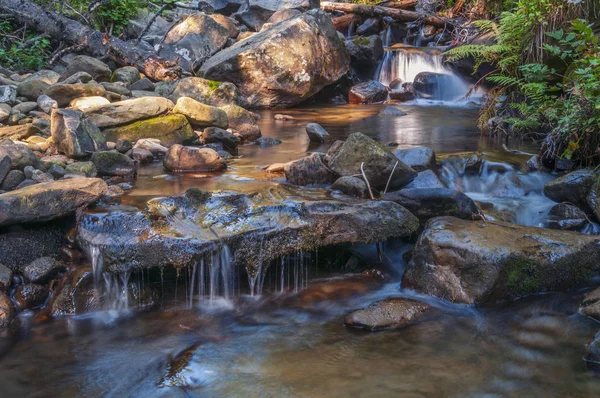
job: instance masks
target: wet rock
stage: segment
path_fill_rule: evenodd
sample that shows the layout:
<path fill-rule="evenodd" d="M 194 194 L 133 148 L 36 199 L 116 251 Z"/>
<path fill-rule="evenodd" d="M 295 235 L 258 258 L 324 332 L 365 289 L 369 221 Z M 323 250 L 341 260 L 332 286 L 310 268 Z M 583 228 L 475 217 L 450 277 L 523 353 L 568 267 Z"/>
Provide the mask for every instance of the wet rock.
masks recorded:
<path fill-rule="evenodd" d="M 83 178 L 76 178 L 33 185 L 19 190 L 0 195 L 0 226 L 22 223 L 46 221 L 73 213 L 77 208 L 85 206 L 98 200 L 108 189 L 107 185 L 101 179 Z"/>
<path fill-rule="evenodd" d="M 417 171 L 422 171 L 428 169 L 436 169 L 436 159 L 435 152 L 430 148 L 422 146 L 424 147 L 416 147 L 404 149 L 398 149 L 393 152 L 403 163 Z"/>
<path fill-rule="evenodd" d="M 201 137 L 203 142 L 206 144 L 215 143 L 219 142 L 223 144 L 226 149 L 232 150 L 236 150 L 241 141 L 239 137 L 228 131 L 217 127 L 209 127 L 204 130 Z"/>
<path fill-rule="evenodd" d="M 175 113 L 183 114 L 187 117 L 191 124 L 201 127 L 207 127 L 214 126 L 226 129 L 228 126 L 228 121 L 226 113 L 222 110 L 218 108 L 203 104 L 193 99 L 186 97 L 182 97 L 178 99 L 173 111 Z"/>
<path fill-rule="evenodd" d="M 42 225 L 22 226 L 5 229 L 0 234 L 0 261 L 14 272 L 21 272 L 23 268 L 39 257 L 50 256 L 55 256 L 58 252 L 65 231 L 60 226 L 56 225 Z M 27 247 L 27 251 L 22 249 Z"/>
<path fill-rule="evenodd" d="M 75 158 L 82 158 L 87 156 L 93 152 L 106 150 L 106 139 L 95 124 L 86 117 L 84 113 L 76 110 L 62 109 L 56 109 L 52 111 L 51 120 L 51 135 L 59 150 L 67 156 Z"/>
<path fill-rule="evenodd" d="M 370 196 L 367 186 L 363 179 L 355 177 L 349 176 L 341 177 L 334 182 L 331 188 L 333 190 L 337 190 L 345 194 L 361 198 L 369 198 Z"/>
<path fill-rule="evenodd" d="M 324 164 L 325 155 L 318 153 L 313 153 L 313 154 L 295 161 L 290 162 L 285 164 L 284 171 L 287 179 L 291 184 L 302 186 L 314 184 L 330 184 L 337 180 L 337 175 L 328 167 Z"/>
<path fill-rule="evenodd" d="M 0 330 L 8 327 L 15 314 L 14 307 L 8 295 L 0 291 Z"/>
<path fill-rule="evenodd" d="M 86 109 L 84 114 L 100 128 L 106 128 L 118 126 L 134 122 L 139 120 L 152 118 L 163 114 L 173 110 L 174 104 L 168 99 L 156 97 L 145 97 L 127 100 Z"/>
<path fill-rule="evenodd" d="M 134 147 L 133 146 L 132 142 L 127 139 L 126 139 L 121 138 L 117 140 L 115 147 L 116 150 L 121 153 L 125 153 L 132 149 Z"/>
<path fill-rule="evenodd" d="M 90 177 L 92 178 L 97 176 L 98 172 L 94 164 L 90 160 L 85 162 L 77 162 L 66 165 L 65 169 L 66 175 L 72 175 L 86 177 Z"/>
<path fill-rule="evenodd" d="M 209 16 L 202 13 L 197 13 L 187 16 L 169 30 L 163 41 L 159 55 L 170 60 L 179 57 L 179 64 L 184 70 L 193 71 L 195 65 L 201 65 L 207 59 L 225 47 L 229 33 L 228 29 L 215 21 Z"/>
<path fill-rule="evenodd" d="M 544 194 L 550 199 L 556 202 L 569 202 L 579 207 L 587 208 L 587 198 L 592 187 L 598 178 L 592 170 L 586 169 L 580 169 L 560 177 L 547 183 L 544 187 Z"/>
<path fill-rule="evenodd" d="M 389 95 L 390 99 L 399 101 L 404 102 L 411 101 L 415 99 L 417 93 L 415 88 L 412 83 L 403 83 L 400 88 L 395 88 L 389 91 Z"/>
<path fill-rule="evenodd" d="M 164 156 L 168 153 L 169 149 L 162 145 L 160 140 L 156 139 L 142 139 L 138 140 L 134 146 L 134 148 L 140 148 L 145 149 L 149 151 L 156 157 L 160 157 Z"/>
<path fill-rule="evenodd" d="M 11 168 L 16 169 L 23 170 L 27 166 L 31 166 L 35 167 L 39 166 L 39 161 L 36 155 L 26 145 L 19 143 L 13 143 L 10 141 L 6 141 L 4 142 L 0 142 L 0 158 L 7 156 L 11 159 Z"/>
<path fill-rule="evenodd" d="M 96 58 L 83 55 L 79 55 L 72 58 L 73 59 L 69 62 L 65 71 L 61 77 L 63 80 L 73 75 L 78 72 L 85 72 L 92 76 L 93 79 L 99 82 L 109 81 L 111 77 L 111 70 L 106 64 Z"/>
<path fill-rule="evenodd" d="M 107 140 L 117 141 L 121 139 L 129 140 L 135 142 L 141 139 L 158 139 L 166 145 L 190 143 L 197 137 L 187 119 L 184 115 L 176 114 L 169 115 L 156 117 L 150 119 L 142 120 L 122 126 L 112 128 L 104 129 L 103 133 Z"/>
<path fill-rule="evenodd" d="M 106 91 L 103 86 L 95 83 L 78 83 L 70 84 L 58 83 L 48 87 L 43 94 L 57 101 L 58 107 L 65 107 L 72 101 L 77 98 L 84 97 L 103 97 Z"/>
<path fill-rule="evenodd" d="M 586 353 L 584 357 L 588 369 L 596 371 L 600 371 L 600 330 L 591 341 L 587 344 L 586 349 Z"/>
<path fill-rule="evenodd" d="M 451 80 L 451 76 L 446 74 L 431 72 L 421 72 L 415 76 L 413 83 L 414 88 L 418 96 L 425 98 L 430 98 L 435 97 L 436 93 L 439 92 L 439 88 L 447 85 L 451 85 L 450 78 Z"/>
<path fill-rule="evenodd" d="M 310 123 L 306 125 L 306 131 L 310 141 L 313 142 L 325 142 L 329 137 L 328 133 L 323 127 L 316 123 Z"/>
<path fill-rule="evenodd" d="M 579 309 L 580 313 L 584 315 L 595 319 L 600 321 L 600 288 L 596 288 L 596 289 L 586 295 L 583 300 L 581 304 Z"/>
<path fill-rule="evenodd" d="M 407 115 L 407 113 L 395 107 L 388 107 L 383 110 L 379 112 L 379 116 L 398 116 L 398 117 Z"/>
<path fill-rule="evenodd" d="M 588 222 L 584 212 L 577 207 L 566 203 L 561 203 L 552 207 L 549 212 L 549 216 L 548 227 L 553 229 L 572 230 L 578 230 L 584 227 Z"/>
<path fill-rule="evenodd" d="M 41 257 L 28 264 L 23 270 L 23 276 L 30 282 L 39 284 L 43 284 L 47 282 L 59 273 L 63 271 L 65 266 L 51 257 Z"/>
<path fill-rule="evenodd" d="M 380 22 L 379 18 L 373 17 L 369 18 L 358 27 L 356 33 L 360 36 L 378 35 L 381 29 Z"/>
<path fill-rule="evenodd" d="M 399 191 L 386 193 L 383 198 L 385 200 L 390 200 L 403 206 L 409 210 L 421 220 L 427 220 L 430 218 L 438 216 L 448 216 L 457 217 L 462 219 L 471 220 L 479 215 L 480 211 L 471 198 L 459 191 L 445 188 L 415 188 L 411 189 L 403 189 Z"/>
<path fill-rule="evenodd" d="M 268 173 L 279 173 L 283 174 L 284 172 L 285 167 L 285 163 L 275 163 L 266 167 L 265 170 Z"/>
<path fill-rule="evenodd" d="M 129 157 L 118 152 L 110 151 L 104 151 L 102 152 L 96 152 L 92 155 L 91 160 L 98 172 L 98 175 L 103 176 L 114 176 L 131 177 L 135 175 L 136 169 L 134 161 Z"/>
<path fill-rule="evenodd" d="M 47 299 L 49 294 L 49 290 L 44 286 L 37 284 L 31 283 L 26 284 L 18 286 L 14 293 L 14 299 L 18 307 L 21 311 L 34 308 L 41 306 L 45 303 Z"/>
<path fill-rule="evenodd" d="M 282 143 L 282 141 L 271 137 L 267 137 L 263 136 L 261 137 L 260 137 L 255 141 L 258 146 L 262 148 L 266 148 L 278 145 Z"/>
<path fill-rule="evenodd" d="M 17 86 L 11 85 L 0 85 L 0 103 L 4 103 L 10 105 L 16 103 L 17 91 Z"/>
<path fill-rule="evenodd" d="M 342 77 L 349 69 L 349 55 L 343 43 L 339 38 L 329 16 L 325 13 L 318 10 L 314 10 L 275 25 L 268 29 L 239 42 L 219 52 L 204 63 L 199 72 L 205 78 L 220 81 L 230 81 L 237 86 L 240 96 L 240 105 L 249 108 L 290 107 L 307 99 L 318 92 L 324 87 L 334 83 Z"/>
<path fill-rule="evenodd" d="M 3 181 L 0 185 L 0 190 L 5 191 L 9 191 L 13 190 L 19 186 L 25 180 L 25 176 L 23 172 L 19 170 L 10 170 L 7 174 Z"/>
<path fill-rule="evenodd" d="M 226 113 L 228 119 L 229 127 L 233 132 L 241 136 L 244 141 L 252 141 L 258 139 L 261 135 L 260 129 L 252 113 L 237 105 L 226 105 L 219 108 Z"/>
<path fill-rule="evenodd" d="M 328 163 L 329 167 L 332 171 L 340 176 L 352 176 L 361 174 L 361 164 L 365 163 L 363 167 L 366 176 L 372 188 L 382 190 L 385 188 L 389 179 L 389 189 L 393 190 L 399 189 L 408 184 L 417 176 L 416 172 L 401 161 L 384 146 L 376 142 L 362 133 L 353 133 L 335 153 L 328 155 Z"/>
<path fill-rule="evenodd" d="M 349 93 L 349 102 L 352 104 L 368 104 L 385 101 L 387 99 L 388 93 L 387 88 L 377 81 L 368 81 L 370 82 L 360 83 L 352 87 Z"/>
<path fill-rule="evenodd" d="M 113 82 L 121 82 L 127 84 L 125 85 L 130 85 L 140 80 L 140 74 L 137 68 L 129 66 L 125 66 L 117 69 L 112 73 L 111 80 Z"/>
<path fill-rule="evenodd" d="M 528 227 L 496 221 L 467 221 L 451 217 L 438 217 L 429 221 L 416 244 L 402 282 L 402 287 L 414 289 L 422 293 L 432 295 L 454 302 L 477 304 L 499 300 L 516 298 L 535 293 L 570 289 L 578 282 L 589 279 L 597 272 L 599 265 L 596 260 L 600 252 L 600 244 L 596 238 L 574 232 Z"/>
<path fill-rule="evenodd" d="M 149 150 L 141 148 L 133 148 L 131 152 L 131 157 L 134 161 L 138 161 L 141 165 L 146 165 L 152 163 L 154 160 L 154 155 Z"/>
<path fill-rule="evenodd" d="M 238 103 L 238 88 L 232 83 L 209 80 L 198 77 L 188 77 L 180 80 L 173 85 L 163 85 L 163 89 L 159 93 L 164 96 L 169 97 L 173 102 L 177 102 L 182 97 L 188 97 L 207 105 L 216 106 L 234 105 Z M 158 85 L 156 90 L 159 91 Z"/>
<path fill-rule="evenodd" d="M 85 313 L 101 309 L 101 305 L 95 292 L 92 269 L 89 265 L 81 267 L 77 267 L 65 274 L 56 288 L 50 301 L 51 312 L 53 316 L 72 315 Z"/>
<path fill-rule="evenodd" d="M 281 185 L 247 195 L 229 192 L 212 193 L 196 189 L 190 189 L 182 196 L 154 199 L 148 203 L 148 210 L 135 213 L 124 212 L 110 213 L 81 213 L 79 220 L 79 244 L 89 252 L 89 244 L 97 245 L 103 257 L 104 269 L 108 271 L 123 270 L 133 267 L 185 266 L 193 263 L 204 253 L 209 253 L 224 244 L 229 245 L 235 262 L 240 266 L 247 265 L 251 275 L 256 275 L 259 258 L 262 264 L 298 250 L 312 250 L 318 247 L 344 243 L 370 243 L 383 241 L 392 237 L 403 237 L 412 234 L 418 226 L 418 220 L 401 206 L 391 202 L 381 201 L 359 201 L 355 202 L 331 200 L 318 201 L 306 200 L 295 190 Z M 186 224 L 170 221 L 186 219 Z"/>
<path fill-rule="evenodd" d="M 167 171 L 221 171 L 227 169 L 226 163 L 219 155 L 216 151 L 206 148 L 187 147 L 180 145 L 174 145 L 170 147 L 167 156 L 164 161 L 164 166 Z"/>
<path fill-rule="evenodd" d="M 7 267 L 1 263 L 0 264 L 0 293 L 5 293 L 9 291 L 10 286 L 12 278 L 12 271 Z"/>
<path fill-rule="evenodd" d="M 396 329 L 403 328 L 413 323 L 426 312 L 432 309 L 430 306 L 424 303 L 415 300 L 403 298 L 391 298 L 376 302 L 365 308 L 348 314 L 344 319 L 344 324 L 347 326 L 365 329 L 372 331 L 376 331 L 388 329 Z"/>
<path fill-rule="evenodd" d="M 346 47 L 350 53 L 352 65 L 360 69 L 361 72 L 369 74 L 376 68 L 383 54 L 383 47 L 381 38 L 376 34 L 368 37 L 361 37 L 345 41 Z"/>

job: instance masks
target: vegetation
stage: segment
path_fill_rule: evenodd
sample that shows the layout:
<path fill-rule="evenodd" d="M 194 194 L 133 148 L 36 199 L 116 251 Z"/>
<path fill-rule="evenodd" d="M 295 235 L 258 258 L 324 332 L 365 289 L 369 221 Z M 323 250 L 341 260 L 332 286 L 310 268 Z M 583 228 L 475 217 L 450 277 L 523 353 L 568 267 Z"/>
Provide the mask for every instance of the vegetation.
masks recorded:
<path fill-rule="evenodd" d="M 25 28 L 18 29 L 9 18 L 0 21 L 0 65 L 4 66 L 12 70 L 35 70 L 43 67 L 50 52 L 50 40 L 44 36 L 40 36 L 35 32 Z"/>
<path fill-rule="evenodd" d="M 494 45 L 466 45 L 450 50 L 448 56 L 450 61 L 473 56 L 476 69 L 483 63 L 489 63 L 497 69 L 485 78 L 496 86 L 490 90 L 479 121 L 480 128 L 487 129 L 489 119 L 498 116 L 508 127 L 507 132 L 523 134 L 532 137 L 544 137 L 544 155 L 549 159 L 568 159 L 581 166 L 598 165 L 600 161 L 598 146 L 600 142 L 600 51 L 598 45 L 598 36 L 593 32 L 592 25 L 583 18 L 591 16 L 597 10 L 580 0 L 519 0 L 512 11 L 502 13 L 497 21 L 483 20 L 474 23 L 483 31 L 491 33 L 496 39 Z"/>

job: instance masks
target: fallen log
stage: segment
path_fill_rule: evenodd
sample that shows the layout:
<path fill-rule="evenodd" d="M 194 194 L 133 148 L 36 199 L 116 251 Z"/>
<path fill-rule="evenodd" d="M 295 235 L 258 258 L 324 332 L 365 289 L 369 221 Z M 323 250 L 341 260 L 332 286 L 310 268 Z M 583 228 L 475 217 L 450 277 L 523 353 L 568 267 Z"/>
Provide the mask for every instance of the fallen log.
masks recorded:
<path fill-rule="evenodd" d="M 352 22 L 358 23 L 357 22 L 361 21 L 362 18 L 358 15 L 354 14 L 346 14 L 341 16 L 332 18 L 332 21 L 336 30 L 342 30 L 346 29 Z"/>
<path fill-rule="evenodd" d="M 419 20 L 418 21 L 438 27 L 442 27 L 446 25 L 447 21 L 439 17 L 401 9 L 387 7 L 345 3 L 321 2 L 321 9 L 328 12 L 341 12 L 350 13 L 367 16 L 390 17 L 397 20 L 410 22 Z"/>
<path fill-rule="evenodd" d="M 417 5 L 417 0 L 403 0 L 399 1 L 390 1 L 382 4 L 382 6 L 389 7 L 389 8 L 404 9 L 413 8 Z"/>
<path fill-rule="evenodd" d="M 16 21 L 36 30 L 47 34 L 56 40 L 83 46 L 87 51 L 96 56 L 108 55 L 112 60 L 121 65 L 134 66 L 148 77 L 154 80 L 174 80 L 181 76 L 182 70 L 175 62 L 161 58 L 155 54 L 141 49 L 131 44 L 107 35 L 57 13 L 43 8 L 28 0 L 0 0 L 0 12 L 7 13 Z"/>

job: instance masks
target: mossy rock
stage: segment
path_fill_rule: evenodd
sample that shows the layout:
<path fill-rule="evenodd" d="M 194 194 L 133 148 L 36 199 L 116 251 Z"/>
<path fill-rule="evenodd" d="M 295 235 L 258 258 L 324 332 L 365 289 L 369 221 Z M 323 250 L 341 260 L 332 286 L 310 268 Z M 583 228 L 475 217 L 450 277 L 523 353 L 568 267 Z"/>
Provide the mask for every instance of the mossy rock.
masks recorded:
<path fill-rule="evenodd" d="M 94 163 L 88 161 L 83 162 L 77 162 L 64 166 L 66 174 L 71 174 L 88 177 L 96 177 L 98 173 Z"/>
<path fill-rule="evenodd" d="M 121 139 L 126 139 L 135 142 L 140 139 L 147 138 L 159 139 L 163 145 L 183 144 L 187 144 L 192 142 L 197 137 L 188 121 L 186 117 L 180 114 L 171 114 L 173 115 L 162 116 L 136 122 L 123 126 L 102 130 L 107 140 L 115 142 Z"/>

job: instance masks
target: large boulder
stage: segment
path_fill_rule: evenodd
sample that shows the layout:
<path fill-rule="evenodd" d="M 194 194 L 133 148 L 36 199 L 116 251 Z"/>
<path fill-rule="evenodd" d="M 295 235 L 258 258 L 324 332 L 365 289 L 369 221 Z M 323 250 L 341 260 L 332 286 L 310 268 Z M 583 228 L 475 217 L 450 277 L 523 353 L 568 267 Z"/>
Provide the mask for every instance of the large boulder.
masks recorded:
<path fill-rule="evenodd" d="M 79 55 L 72 58 L 62 76 L 62 81 L 78 72 L 85 72 L 92 76 L 93 79 L 99 82 L 108 81 L 110 80 L 112 74 L 110 68 L 104 63 L 96 58 L 83 55 Z"/>
<path fill-rule="evenodd" d="M 32 185 L 24 188 L 0 195 L 0 226 L 31 222 L 46 221 L 73 213 L 77 208 L 84 207 L 98 200 L 109 189 L 103 180 L 94 178 L 74 178 Z"/>
<path fill-rule="evenodd" d="M 588 196 L 593 185 L 598 180 L 598 176 L 591 170 L 587 169 L 580 169 L 560 177 L 547 183 L 544 187 L 544 194 L 550 199 L 556 202 L 569 202 L 577 206 L 583 207 L 587 209 L 588 201 Z"/>
<path fill-rule="evenodd" d="M 360 83 L 352 87 L 349 93 L 349 102 L 352 104 L 367 104 L 386 101 L 388 94 L 387 88 L 382 84 L 377 81 L 370 81 L 368 82 Z"/>
<path fill-rule="evenodd" d="M 227 82 L 219 82 L 198 77 L 186 77 L 174 83 L 170 82 L 163 82 L 156 86 L 156 91 L 163 96 L 168 98 L 175 102 L 182 97 L 188 97 L 205 104 L 213 106 L 220 106 L 238 103 L 238 92 L 237 88 L 234 84 Z"/>
<path fill-rule="evenodd" d="M 376 302 L 365 308 L 348 314 L 344 319 L 344 324 L 347 326 L 365 329 L 372 331 L 403 328 L 414 322 L 423 314 L 431 309 L 429 305 L 415 300 L 404 298 L 391 298 Z"/>
<path fill-rule="evenodd" d="M 73 100 L 81 97 L 100 96 L 100 97 L 104 95 L 106 91 L 104 87 L 95 83 L 76 83 L 72 84 L 58 83 L 48 87 L 43 94 L 55 100 L 59 107 L 65 107 Z"/>
<path fill-rule="evenodd" d="M 241 107 L 236 105 L 231 104 L 220 107 L 220 109 L 224 111 L 227 116 L 230 130 L 242 137 L 243 140 L 248 141 L 252 141 L 261 137 L 261 131 L 252 113 Z"/>
<path fill-rule="evenodd" d="M 364 173 L 372 188 L 383 190 L 386 186 L 389 179 L 389 190 L 396 190 L 401 188 L 409 183 L 415 178 L 417 174 L 414 170 L 407 166 L 384 146 L 376 142 L 362 133 L 355 133 L 350 136 L 338 150 L 329 155 L 329 168 L 340 176 L 352 176 L 361 174 L 361 164 L 363 164 Z"/>
<path fill-rule="evenodd" d="M 107 150 L 106 139 L 96 125 L 86 117 L 84 113 L 76 110 L 62 109 L 53 109 L 51 117 L 51 134 L 54 141 L 60 151 L 69 157 L 78 158 L 86 157 L 91 153 L 98 151 Z"/>
<path fill-rule="evenodd" d="M 257 276 L 259 264 L 266 266 L 279 257 L 302 250 L 312 250 L 324 246 L 346 243 L 371 243 L 409 236 L 418 228 L 418 220 L 403 207 L 391 202 L 380 201 L 314 200 L 300 196 L 296 191 L 282 185 L 249 194 L 226 192 L 212 193 L 192 188 L 181 196 L 154 199 L 148 203 L 147 209 L 136 213 L 119 211 L 110 213 L 82 212 L 78 220 L 79 244 L 88 253 L 91 245 L 97 247 L 102 256 L 105 271 L 124 271 L 135 267 L 188 266 L 213 253 L 225 245 L 229 246 L 234 264 L 246 267 L 251 277 Z"/>
<path fill-rule="evenodd" d="M 191 71 L 220 50 L 226 45 L 229 36 L 229 32 L 227 28 L 213 20 L 210 16 L 202 13 L 196 13 L 191 15 L 186 16 L 169 30 L 164 38 L 159 54 L 164 58 L 171 59 L 179 58 L 179 65 L 185 70 Z"/>
<path fill-rule="evenodd" d="M 166 170 L 171 171 L 221 171 L 226 169 L 227 165 L 225 161 L 215 150 L 208 148 L 189 147 L 180 145 L 172 145 L 164 161 L 164 166 Z"/>
<path fill-rule="evenodd" d="M 440 216 L 448 216 L 457 217 L 462 219 L 471 220 L 481 213 L 477 206 L 472 199 L 463 193 L 457 190 L 444 188 L 414 188 L 410 189 L 403 189 L 399 191 L 386 193 L 382 199 L 389 200 L 404 206 L 421 220 L 427 220 L 433 217 Z"/>
<path fill-rule="evenodd" d="M 344 44 L 338 36 L 329 16 L 318 10 L 314 10 L 275 25 L 270 28 L 237 43 L 223 50 L 211 58 L 201 67 L 200 74 L 207 79 L 232 82 L 238 87 L 241 106 L 253 108 L 284 107 L 293 106 L 307 99 L 328 85 L 335 83 L 348 71 L 350 58 Z"/>
<path fill-rule="evenodd" d="M 174 105 L 171 101 L 165 98 L 155 97 L 142 97 L 89 108 L 85 109 L 85 114 L 100 128 L 105 128 L 119 126 L 140 120 L 147 119 L 161 115 L 173 109 Z"/>
<path fill-rule="evenodd" d="M 314 8 L 319 8 L 320 0 L 245 0 L 235 16 L 238 20 L 249 28 L 255 31 L 260 31 L 262 26 L 266 23 L 275 12 L 282 9 L 295 9 L 305 11 Z"/>
<path fill-rule="evenodd" d="M 337 179 L 337 175 L 324 164 L 325 155 L 320 153 L 313 153 L 313 154 L 292 162 L 286 163 L 284 170 L 287 179 L 291 184 L 302 186 L 316 184 L 331 184 Z"/>
<path fill-rule="evenodd" d="M 121 139 L 125 139 L 134 142 L 144 138 L 152 138 L 159 139 L 164 145 L 181 144 L 186 144 L 190 143 L 197 137 L 185 116 L 178 114 L 170 114 L 172 115 L 161 116 L 139 121 L 122 126 L 105 129 L 102 132 L 108 141 L 116 142 Z"/>
<path fill-rule="evenodd" d="M 226 113 L 221 109 L 208 105 L 203 104 L 191 98 L 186 97 L 182 97 L 178 99 L 173 111 L 174 113 L 178 113 L 186 116 L 190 123 L 199 127 L 207 127 L 214 126 L 226 129 L 228 126 L 228 121 Z"/>
<path fill-rule="evenodd" d="M 409 288 L 453 302 L 476 304 L 506 299 L 512 299 L 535 293 L 570 289 L 580 281 L 592 278 L 599 268 L 600 242 L 597 238 L 573 232 L 521 226 L 497 221 L 467 221 L 452 217 L 438 217 L 429 221 L 414 248 L 412 257 L 407 267 L 402 283 L 403 288 Z"/>
<path fill-rule="evenodd" d="M 345 44 L 350 54 L 352 65 L 360 70 L 360 72 L 364 74 L 369 74 L 377 67 L 383 54 L 383 46 L 381 38 L 376 34 L 366 37 L 361 37 L 346 41 Z"/>

